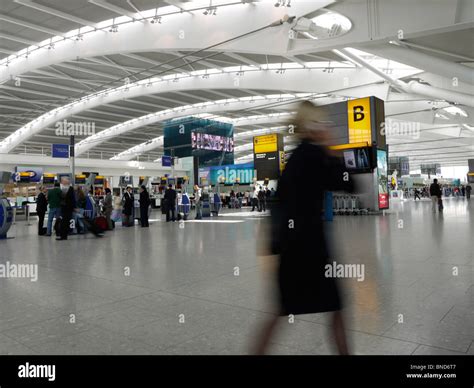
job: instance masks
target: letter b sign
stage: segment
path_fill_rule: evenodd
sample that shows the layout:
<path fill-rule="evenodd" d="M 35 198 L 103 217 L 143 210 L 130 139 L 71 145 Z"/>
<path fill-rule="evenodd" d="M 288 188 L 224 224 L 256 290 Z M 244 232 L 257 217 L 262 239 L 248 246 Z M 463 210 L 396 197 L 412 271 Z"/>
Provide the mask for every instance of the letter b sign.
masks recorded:
<path fill-rule="evenodd" d="M 357 105 L 353 107 L 353 118 L 354 122 L 361 121 L 365 119 L 364 107 L 360 105 Z"/>

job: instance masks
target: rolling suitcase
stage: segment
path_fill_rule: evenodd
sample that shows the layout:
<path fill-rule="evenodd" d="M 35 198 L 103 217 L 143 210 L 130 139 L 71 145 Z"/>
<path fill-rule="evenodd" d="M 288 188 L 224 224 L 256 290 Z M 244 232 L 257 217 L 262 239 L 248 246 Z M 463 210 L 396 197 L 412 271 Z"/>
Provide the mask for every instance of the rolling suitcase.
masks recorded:
<path fill-rule="evenodd" d="M 103 235 L 103 231 L 99 229 L 97 225 L 88 218 L 84 218 L 83 221 L 88 230 L 98 237 L 102 237 Z"/>
<path fill-rule="evenodd" d="M 94 223 L 97 227 L 98 229 L 102 231 L 102 232 L 107 230 L 108 228 L 108 226 L 106 218 L 102 216 L 99 216 L 94 219 Z"/>

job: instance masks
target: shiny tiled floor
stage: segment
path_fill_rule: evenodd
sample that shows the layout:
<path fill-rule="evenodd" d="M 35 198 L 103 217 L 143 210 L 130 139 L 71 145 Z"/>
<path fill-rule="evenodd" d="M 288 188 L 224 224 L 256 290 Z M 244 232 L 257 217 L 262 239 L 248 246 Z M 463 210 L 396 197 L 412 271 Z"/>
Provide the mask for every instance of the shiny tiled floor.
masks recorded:
<path fill-rule="evenodd" d="M 271 284 L 276 258 L 264 255 L 259 242 L 263 241 L 265 217 L 243 210 L 218 217 L 221 222 L 166 223 L 157 219 L 149 229 L 119 227 L 101 240 L 90 236 L 74 236 L 64 243 L 35 235 L 35 225 L 18 222 L 9 235 L 16 238 L 0 242 L 0 263 L 34 263 L 39 265 L 39 278 L 36 283 L 25 279 L 0 279 L 0 354 L 248 354 L 258 327 L 275 309 L 271 302 Z M 446 199 L 444 215 L 432 214 L 429 201 L 397 203 L 385 216 L 340 216 L 327 226 L 335 247 L 332 256 L 338 262 L 365 264 L 365 281 L 343 279 L 348 333 L 353 354 L 474 354 L 474 200 Z M 297 316 L 293 324 L 282 318 L 278 335 L 273 340 L 270 354 L 334 354 L 326 314 Z"/>

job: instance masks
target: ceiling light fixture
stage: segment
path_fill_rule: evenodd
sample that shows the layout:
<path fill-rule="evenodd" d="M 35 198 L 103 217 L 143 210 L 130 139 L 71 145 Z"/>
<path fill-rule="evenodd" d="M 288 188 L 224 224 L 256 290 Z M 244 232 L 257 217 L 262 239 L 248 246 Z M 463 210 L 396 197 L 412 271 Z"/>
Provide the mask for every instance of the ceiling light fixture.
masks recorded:
<path fill-rule="evenodd" d="M 158 8 L 155 9 L 155 14 L 151 21 L 152 24 L 157 24 L 155 23 L 161 24 L 161 21 L 162 17 L 157 15 L 158 11 Z"/>
<path fill-rule="evenodd" d="M 113 20 L 113 23 L 110 29 L 109 28 L 109 32 L 115 33 L 118 32 L 118 25 L 115 24 L 115 17 Z"/>
<path fill-rule="evenodd" d="M 291 8 L 291 0 L 277 0 L 277 2 L 273 5 L 276 7 L 284 7 Z"/>

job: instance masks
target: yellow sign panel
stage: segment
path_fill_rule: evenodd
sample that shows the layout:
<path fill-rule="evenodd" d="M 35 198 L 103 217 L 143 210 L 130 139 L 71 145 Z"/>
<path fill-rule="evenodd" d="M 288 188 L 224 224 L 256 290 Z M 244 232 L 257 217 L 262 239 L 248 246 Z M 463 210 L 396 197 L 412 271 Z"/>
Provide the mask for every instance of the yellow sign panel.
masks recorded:
<path fill-rule="evenodd" d="M 370 97 L 358 99 L 347 101 L 348 126 L 349 138 L 349 143 L 366 143 L 370 147 L 372 143 L 371 120 Z"/>
<path fill-rule="evenodd" d="M 284 151 L 280 151 L 279 154 L 280 169 L 280 173 L 282 173 L 285 168 L 285 153 Z"/>
<path fill-rule="evenodd" d="M 369 146 L 367 142 L 362 142 L 360 143 L 345 144 L 339 145 L 329 146 L 327 147 L 331 150 L 344 150 L 346 149 L 361 148 Z"/>
<path fill-rule="evenodd" d="M 278 149 L 278 139 L 277 134 L 269 134 L 271 135 L 266 135 L 258 136 L 254 137 L 254 153 L 256 154 L 261 153 L 276 152 Z"/>

